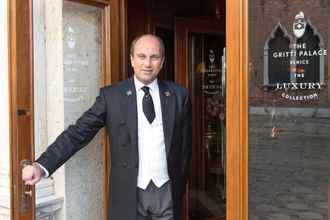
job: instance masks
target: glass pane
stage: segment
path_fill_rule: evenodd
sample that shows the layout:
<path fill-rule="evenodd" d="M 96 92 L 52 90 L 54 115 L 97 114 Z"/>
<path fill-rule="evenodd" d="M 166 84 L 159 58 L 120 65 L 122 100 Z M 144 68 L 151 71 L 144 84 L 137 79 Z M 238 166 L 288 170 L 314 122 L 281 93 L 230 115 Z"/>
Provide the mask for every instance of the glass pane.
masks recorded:
<path fill-rule="evenodd" d="M 93 104 L 101 86 L 102 76 L 102 70 L 101 43 L 102 39 L 101 20 L 102 8 L 66 1 L 52 1 L 34 0 L 34 61 L 35 122 L 35 149 L 37 158 L 57 136 L 62 131 L 71 124 L 75 122 L 79 116 Z M 52 219 L 56 216 L 60 219 L 75 219 L 80 220 L 103 219 L 104 207 L 104 190 L 103 137 L 100 131 L 90 144 L 76 154 L 61 168 L 54 173 L 53 177 L 41 181 L 37 186 L 36 211 L 37 219 Z"/>
<path fill-rule="evenodd" d="M 63 10 L 63 31 L 64 39 L 63 43 L 64 77 L 64 123 L 66 127 L 73 123 L 81 114 L 91 106 L 99 92 L 101 84 L 101 9 L 95 7 L 64 1 Z M 66 201 L 66 215 L 69 220 L 71 215 L 76 219 L 103 219 L 103 176 L 103 157 L 102 136 L 99 132 L 91 143 L 67 162 L 65 171 L 66 183 L 66 194 L 68 198 Z"/>
<path fill-rule="evenodd" d="M 222 67 L 222 59 L 225 43 L 224 36 L 199 33 L 191 33 L 189 36 L 189 64 L 190 82 L 193 100 L 194 128 L 193 143 L 192 170 L 189 185 L 189 220 L 201 220 L 208 219 L 219 220 L 226 219 L 225 212 L 226 208 L 225 203 L 226 198 L 225 181 L 225 110 L 224 87 L 222 84 L 222 78 L 223 74 Z"/>
<path fill-rule="evenodd" d="M 327 46 L 329 38 L 329 17 L 330 5 L 328 1 L 289 1 L 275 0 L 271 1 L 251 0 L 249 4 L 249 53 L 250 57 L 249 64 L 249 220 L 329 220 L 330 171 L 330 105 L 329 90 L 327 86 L 329 73 L 328 66 Z"/>

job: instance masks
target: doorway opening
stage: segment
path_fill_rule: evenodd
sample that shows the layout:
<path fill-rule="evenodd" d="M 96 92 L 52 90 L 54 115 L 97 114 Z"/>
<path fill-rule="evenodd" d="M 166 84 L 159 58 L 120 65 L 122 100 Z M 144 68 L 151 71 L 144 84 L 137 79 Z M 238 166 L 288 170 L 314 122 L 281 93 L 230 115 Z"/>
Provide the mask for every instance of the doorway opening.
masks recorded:
<path fill-rule="evenodd" d="M 135 36 L 146 33 L 154 33 L 163 38 L 166 46 L 166 62 L 160 77 L 161 79 L 174 81 L 188 88 L 192 96 L 193 108 L 193 152 L 191 176 L 183 203 L 184 211 L 182 219 L 201 220 L 217 220 L 226 219 L 226 173 L 225 118 L 225 69 L 223 63 L 225 41 L 226 6 L 224 0 L 212 0 L 208 1 L 196 0 L 169 1 L 153 0 L 128 0 L 124 1 L 74 0 L 78 3 L 85 3 L 89 6 L 98 6 L 98 9 L 84 5 L 75 10 L 72 17 L 76 21 L 76 15 L 80 16 L 82 11 L 88 13 L 97 13 L 100 22 L 92 22 L 95 26 L 88 28 L 88 32 L 99 33 L 98 37 L 94 37 L 98 43 L 95 47 L 102 51 L 101 79 L 93 81 L 104 85 L 132 75 L 129 65 L 128 46 Z M 23 185 L 20 180 L 21 168 L 18 163 L 24 158 L 34 158 L 35 151 L 34 146 L 34 127 L 34 114 L 37 109 L 34 105 L 33 93 L 36 89 L 33 79 L 37 65 L 32 64 L 34 60 L 41 61 L 36 56 L 32 40 L 38 36 L 32 34 L 33 15 L 32 10 L 33 3 L 43 1 L 31 0 L 29 1 L 13 1 L 11 8 L 12 28 L 11 36 L 18 36 L 11 46 L 11 54 L 12 80 L 13 101 L 11 114 L 13 125 L 12 133 L 13 147 L 13 176 L 12 193 L 14 186 L 20 189 L 13 194 L 13 217 L 21 219 L 35 219 L 35 204 L 32 204 L 38 196 L 33 191 L 25 193 L 20 187 Z M 65 50 L 70 51 L 76 47 L 78 41 L 74 41 L 80 34 L 86 36 L 86 32 L 74 32 L 82 28 L 76 28 L 70 24 L 64 30 L 65 38 L 52 34 L 51 29 L 44 29 L 49 35 L 49 40 L 56 40 L 60 49 L 65 39 Z M 72 101 L 83 93 L 88 91 L 83 83 L 73 78 L 66 81 L 68 88 L 56 92 L 68 92 L 60 97 L 65 101 Z M 61 65 L 54 65 L 54 69 L 60 66 L 68 66 L 68 70 L 72 72 L 77 71 L 78 67 L 86 68 L 86 64 L 99 64 L 93 61 L 77 60 L 73 59 L 84 58 L 70 53 Z M 26 201 L 31 204 L 30 209 L 21 211 L 21 194 L 25 194 Z M 60 21 L 62 15 L 51 16 L 49 21 L 60 26 L 64 24 Z M 115 19 L 120 17 L 121 12 L 127 17 L 124 23 Z M 54 46 L 53 41 L 47 49 L 60 53 Z M 56 12 L 62 12 L 62 6 L 58 3 Z M 123 37 L 117 29 L 125 28 Z M 54 59 L 48 54 L 50 60 L 62 62 L 62 59 Z M 49 75 L 59 77 L 53 71 L 49 71 Z M 83 16 L 83 21 L 94 21 Z M 92 49 L 97 55 L 99 50 Z M 85 99 L 76 99 L 84 103 Z M 106 186 L 103 194 L 107 195 Z M 29 25 L 22 21 L 30 21 Z M 44 99 L 44 95 L 36 98 Z M 45 41 L 39 40 L 40 45 Z M 61 53 L 58 57 L 66 55 Z M 16 14 L 21 14 L 16 19 Z M 227 217 L 231 214 L 228 210 Z M 100 86 L 96 84 L 93 88 Z M 48 127 L 54 129 L 53 125 Z M 52 89 L 57 90 L 53 85 Z M 16 72 L 16 63 L 18 68 Z M 53 113 L 51 117 L 55 118 Z"/>
<path fill-rule="evenodd" d="M 219 220 L 226 219 L 226 152 L 225 97 L 225 47 L 226 43 L 225 34 L 226 2 L 222 0 L 202 1 L 203 0 L 181 1 L 144 0 L 140 1 L 127 0 L 127 46 L 136 36 L 146 33 L 156 34 L 162 38 L 165 44 L 166 52 L 164 67 L 160 75 L 161 79 L 175 82 L 189 88 L 193 106 L 193 146 L 192 167 L 185 197 L 183 202 L 184 212 L 183 219 L 196 220 Z M 133 75 L 128 63 L 126 77 Z M 129 57 L 127 48 L 126 59 Z"/>

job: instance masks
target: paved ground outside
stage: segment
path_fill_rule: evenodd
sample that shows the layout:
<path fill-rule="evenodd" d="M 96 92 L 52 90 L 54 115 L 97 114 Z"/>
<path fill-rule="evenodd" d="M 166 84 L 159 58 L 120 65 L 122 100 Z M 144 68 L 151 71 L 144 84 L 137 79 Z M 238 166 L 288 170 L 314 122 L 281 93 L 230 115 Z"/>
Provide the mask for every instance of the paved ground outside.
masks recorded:
<path fill-rule="evenodd" d="M 328 214 L 329 206 L 328 201 L 330 185 L 330 118 L 308 118 L 289 116 L 285 116 L 277 117 L 276 120 L 271 120 L 269 115 L 250 115 L 249 140 L 249 220 L 328 220 Z M 277 137 L 271 137 L 274 126 L 278 129 Z"/>

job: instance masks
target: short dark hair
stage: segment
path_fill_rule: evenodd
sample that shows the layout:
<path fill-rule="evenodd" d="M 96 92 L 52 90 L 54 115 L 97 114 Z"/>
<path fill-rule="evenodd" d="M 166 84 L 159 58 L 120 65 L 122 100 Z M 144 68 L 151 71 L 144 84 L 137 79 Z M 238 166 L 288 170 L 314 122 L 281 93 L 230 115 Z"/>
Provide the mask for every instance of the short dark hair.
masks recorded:
<path fill-rule="evenodd" d="M 130 47 L 130 55 L 132 56 L 134 55 L 134 51 L 135 47 L 137 41 L 143 37 L 147 36 L 151 36 L 153 37 L 159 42 L 161 55 L 163 59 L 165 56 L 165 46 L 163 40 L 159 37 L 155 35 L 149 34 L 143 34 L 145 35 L 141 35 L 133 39 L 133 40 Z"/>

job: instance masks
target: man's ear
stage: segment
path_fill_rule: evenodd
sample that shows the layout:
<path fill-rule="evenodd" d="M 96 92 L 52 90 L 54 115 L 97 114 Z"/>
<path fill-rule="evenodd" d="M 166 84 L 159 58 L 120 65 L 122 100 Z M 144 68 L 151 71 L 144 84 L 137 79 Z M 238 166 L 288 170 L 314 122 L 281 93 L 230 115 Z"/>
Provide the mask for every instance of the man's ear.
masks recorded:
<path fill-rule="evenodd" d="M 133 65 L 133 55 L 130 55 L 130 61 L 132 67 Z"/>

